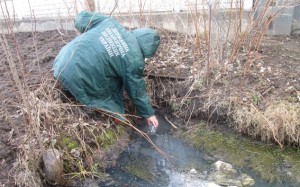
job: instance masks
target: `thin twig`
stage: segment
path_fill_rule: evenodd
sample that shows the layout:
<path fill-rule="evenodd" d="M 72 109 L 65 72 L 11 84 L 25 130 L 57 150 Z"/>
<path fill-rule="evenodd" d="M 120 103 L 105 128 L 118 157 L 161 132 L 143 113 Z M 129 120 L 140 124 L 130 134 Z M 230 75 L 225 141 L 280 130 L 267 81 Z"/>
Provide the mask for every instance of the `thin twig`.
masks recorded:
<path fill-rule="evenodd" d="M 165 119 L 173 128 L 178 129 L 178 127 L 173 124 L 168 118 L 164 116 Z"/>

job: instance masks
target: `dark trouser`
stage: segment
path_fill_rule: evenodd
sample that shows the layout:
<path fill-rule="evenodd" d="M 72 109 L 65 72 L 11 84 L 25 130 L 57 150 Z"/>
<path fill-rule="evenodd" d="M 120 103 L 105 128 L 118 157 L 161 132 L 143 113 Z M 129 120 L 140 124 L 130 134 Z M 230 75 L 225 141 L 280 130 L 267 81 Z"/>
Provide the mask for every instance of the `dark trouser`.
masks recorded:
<path fill-rule="evenodd" d="M 57 83 L 57 87 L 61 92 L 60 97 L 63 103 L 74 102 L 76 101 L 76 98 L 72 95 L 70 91 L 64 88 L 62 84 L 58 81 Z"/>

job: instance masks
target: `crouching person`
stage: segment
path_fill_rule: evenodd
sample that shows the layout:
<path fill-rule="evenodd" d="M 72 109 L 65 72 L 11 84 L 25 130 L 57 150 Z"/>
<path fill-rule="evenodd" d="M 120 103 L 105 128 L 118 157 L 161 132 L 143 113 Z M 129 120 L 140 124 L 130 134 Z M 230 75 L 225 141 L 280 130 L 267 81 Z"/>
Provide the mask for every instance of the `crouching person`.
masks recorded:
<path fill-rule="evenodd" d="M 136 29 L 132 31 L 128 31 L 115 20 L 111 17 L 92 12 L 84 12 L 79 13 L 75 18 L 75 28 L 82 34 L 78 36 L 62 48 L 55 60 L 53 65 L 54 77 L 58 79 L 64 88 L 68 90 L 79 102 L 89 107 L 104 110 L 111 113 L 120 120 L 125 120 L 124 115 L 123 90 L 125 89 L 140 116 L 147 119 L 147 123 L 158 127 L 158 121 L 155 115 L 145 88 L 145 83 L 142 77 L 145 64 L 144 59 L 154 55 L 160 43 L 160 38 L 157 32 L 153 29 L 147 28 Z"/>

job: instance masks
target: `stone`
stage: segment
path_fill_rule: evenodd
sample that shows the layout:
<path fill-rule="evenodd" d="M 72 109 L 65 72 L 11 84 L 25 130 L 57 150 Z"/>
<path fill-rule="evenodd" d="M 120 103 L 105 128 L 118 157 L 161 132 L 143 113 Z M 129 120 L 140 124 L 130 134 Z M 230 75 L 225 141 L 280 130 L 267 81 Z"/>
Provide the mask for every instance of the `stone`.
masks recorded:
<path fill-rule="evenodd" d="M 242 187 L 242 183 L 238 178 L 238 176 L 234 177 L 229 176 L 225 173 L 220 171 L 216 171 L 216 172 L 211 173 L 208 178 L 210 180 L 214 182 L 219 185 L 224 186 L 233 186 Z"/>
<path fill-rule="evenodd" d="M 219 161 L 216 162 L 212 165 L 214 165 L 214 169 L 217 171 L 221 170 L 222 171 L 232 169 L 232 165 L 219 160 Z"/>
<path fill-rule="evenodd" d="M 198 173 L 196 169 L 194 169 L 194 168 L 190 170 L 190 174 L 197 174 Z"/>
<path fill-rule="evenodd" d="M 255 183 L 254 179 L 252 179 L 249 175 L 245 174 L 242 173 L 241 176 L 241 182 L 243 186 L 244 187 L 253 186 Z"/>
<path fill-rule="evenodd" d="M 61 161 L 60 152 L 56 149 L 47 149 L 49 150 L 45 150 L 45 151 L 42 156 L 43 156 L 43 164 L 44 168 L 43 169 L 45 176 L 45 178 L 49 181 L 59 184 L 62 178 L 61 178 L 63 174 L 63 162 Z"/>
<path fill-rule="evenodd" d="M 80 156 L 80 151 L 77 149 L 75 148 L 70 151 L 70 152 L 75 158 L 79 158 Z"/>
<path fill-rule="evenodd" d="M 218 161 L 213 164 L 214 169 L 213 167 L 214 172 L 213 172 L 208 175 L 208 178 L 209 180 L 214 182 L 219 185 L 224 186 L 228 186 L 245 187 L 252 186 L 256 183 L 255 182 L 249 175 L 241 173 L 239 173 L 234 169 L 233 168 L 231 164 L 223 162 L 224 161 Z"/>

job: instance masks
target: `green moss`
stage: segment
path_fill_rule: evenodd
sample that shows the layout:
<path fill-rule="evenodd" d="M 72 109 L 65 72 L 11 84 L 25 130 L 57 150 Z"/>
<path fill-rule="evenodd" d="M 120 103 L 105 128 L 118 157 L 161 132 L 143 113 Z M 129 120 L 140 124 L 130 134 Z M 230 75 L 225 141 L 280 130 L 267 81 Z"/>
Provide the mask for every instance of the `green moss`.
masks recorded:
<path fill-rule="evenodd" d="M 119 125 L 116 127 L 116 131 L 117 135 L 124 135 L 126 132 L 126 130 L 123 126 Z"/>
<path fill-rule="evenodd" d="M 180 105 L 174 101 L 175 102 L 171 101 L 173 102 L 170 101 L 170 105 L 172 110 L 175 111 L 179 111 L 180 109 Z"/>
<path fill-rule="evenodd" d="M 129 173 L 137 177 L 147 181 L 153 181 L 154 175 L 154 174 L 149 171 L 146 170 L 142 167 L 140 167 L 136 165 L 131 164 L 133 165 L 127 165 L 126 169 L 128 173 Z"/>
<path fill-rule="evenodd" d="M 152 167 L 156 164 L 154 164 L 152 159 L 151 158 L 143 157 L 144 158 L 136 157 L 131 155 L 128 164 L 127 162 L 124 169 L 130 174 L 139 178 L 150 182 L 155 180 L 155 168 Z"/>
<path fill-rule="evenodd" d="M 106 134 L 105 133 L 97 136 L 96 135 L 96 139 L 98 140 L 96 140 L 99 144 L 100 146 L 106 149 L 111 147 L 113 143 L 113 142 L 112 138 L 107 138 Z"/>
<path fill-rule="evenodd" d="M 63 137 L 62 140 L 62 144 L 67 147 L 68 151 L 70 151 L 75 148 L 78 148 L 79 146 L 78 142 L 74 139 L 71 139 L 73 138 L 66 136 L 68 137 Z"/>
<path fill-rule="evenodd" d="M 99 145 L 106 149 L 109 149 L 116 141 L 118 137 L 126 133 L 126 132 L 125 128 L 121 126 L 117 126 L 116 129 L 111 128 L 107 130 L 101 134 L 96 136 L 96 140 Z"/>
<path fill-rule="evenodd" d="M 298 150 L 291 148 L 283 150 L 276 146 L 257 143 L 251 141 L 247 139 L 238 137 L 232 134 L 227 134 L 207 129 L 204 123 L 198 125 L 192 130 L 184 132 L 182 130 L 179 134 L 186 142 L 205 152 L 210 155 L 215 155 L 217 158 L 230 163 L 240 168 L 249 168 L 263 179 L 270 181 L 278 182 L 285 181 L 289 179 L 296 183 L 300 184 L 300 179 L 297 179 L 300 174 L 300 153 Z M 282 168 L 289 169 L 284 166 L 288 163 L 292 166 L 289 171 L 282 171 Z"/>

